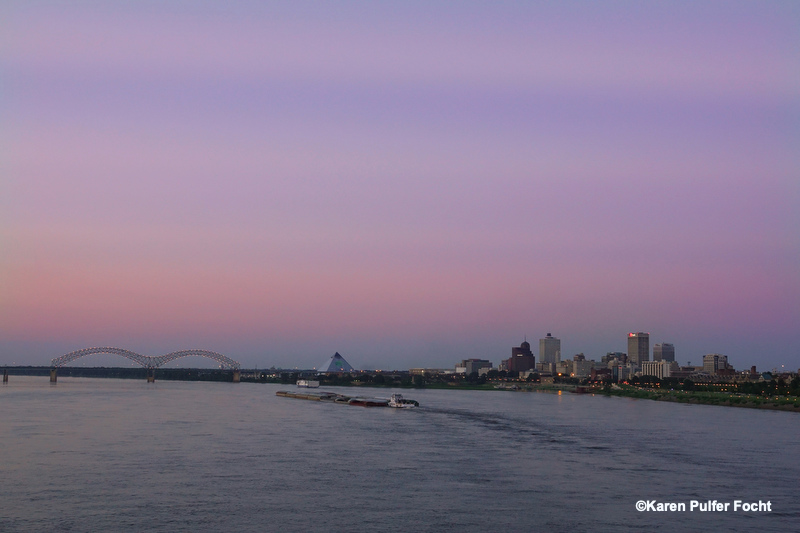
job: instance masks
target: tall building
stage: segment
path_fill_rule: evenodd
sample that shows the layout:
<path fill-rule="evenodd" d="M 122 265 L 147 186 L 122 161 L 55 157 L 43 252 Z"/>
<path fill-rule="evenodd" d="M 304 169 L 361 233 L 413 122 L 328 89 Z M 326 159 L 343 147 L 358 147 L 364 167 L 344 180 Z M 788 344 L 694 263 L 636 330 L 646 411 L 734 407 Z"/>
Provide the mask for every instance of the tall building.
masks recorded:
<path fill-rule="evenodd" d="M 530 344 L 526 340 L 518 347 L 512 347 L 512 353 L 511 357 L 507 362 L 508 371 L 522 372 L 535 369 L 535 358 L 530 348 Z"/>
<path fill-rule="evenodd" d="M 719 370 L 724 370 L 728 368 L 727 356 L 719 354 L 708 354 L 703 356 L 703 371 L 712 374 L 716 374 Z"/>
<path fill-rule="evenodd" d="M 640 366 L 642 362 L 649 360 L 649 333 L 637 332 L 639 333 L 628 333 L 628 360 L 638 366 Z"/>
<path fill-rule="evenodd" d="M 554 364 L 560 362 L 560 356 L 561 350 L 560 339 L 554 337 L 549 333 L 547 333 L 546 337 L 539 340 L 540 360 L 541 363 L 552 363 Z"/>
<path fill-rule="evenodd" d="M 659 343 L 654 345 L 653 350 L 653 361 L 666 361 L 671 362 L 675 361 L 675 352 L 673 344 L 667 343 Z"/>

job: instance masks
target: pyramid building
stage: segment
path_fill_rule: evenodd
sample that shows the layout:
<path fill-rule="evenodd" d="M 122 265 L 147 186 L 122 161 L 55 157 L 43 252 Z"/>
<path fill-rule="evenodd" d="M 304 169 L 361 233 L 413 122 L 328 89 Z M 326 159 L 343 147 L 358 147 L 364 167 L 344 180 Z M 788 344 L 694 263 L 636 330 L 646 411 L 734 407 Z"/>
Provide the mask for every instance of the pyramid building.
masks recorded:
<path fill-rule="evenodd" d="M 318 373 L 326 373 L 349 372 L 353 371 L 353 367 L 337 352 L 324 362 L 318 369 Z"/>

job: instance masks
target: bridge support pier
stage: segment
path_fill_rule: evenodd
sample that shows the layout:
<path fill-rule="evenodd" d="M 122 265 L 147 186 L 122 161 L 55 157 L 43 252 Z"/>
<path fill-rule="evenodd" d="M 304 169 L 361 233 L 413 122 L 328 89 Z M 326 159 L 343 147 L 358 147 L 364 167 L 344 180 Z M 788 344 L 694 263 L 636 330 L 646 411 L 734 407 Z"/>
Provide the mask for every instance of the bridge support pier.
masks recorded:
<path fill-rule="evenodd" d="M 235 369 L 233 372 L 233 383 L 239 383 L 240 381 L 240 371 L 239 369 Z"/>
<path fill-rule="evenodd" d="M 147 378 L 147 382 L 150 383 L 154 383 L 155 379 L 155 369 L 148 369 Z"/>
<path fill-rule="evenodd" d="M 4 369 L 3 376 L 3 383 L 7 383 L 8 381 L 8 369 Z"/>
<path fill-rule="evenodd" d="M 50 373 L 50 382 L 52 383 L 56 383 L 57 381 L 57 368 L 51 368 Z"/>

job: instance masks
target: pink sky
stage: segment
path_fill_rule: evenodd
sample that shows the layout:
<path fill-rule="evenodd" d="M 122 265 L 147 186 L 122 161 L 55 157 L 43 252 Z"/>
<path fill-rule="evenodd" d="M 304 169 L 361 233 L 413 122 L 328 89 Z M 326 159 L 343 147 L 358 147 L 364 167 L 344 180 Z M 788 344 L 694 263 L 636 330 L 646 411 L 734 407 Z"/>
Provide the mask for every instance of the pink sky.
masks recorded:
<path fill-rule="evenodd" d="M 0 7 L 0 322 L 0 364 L 47 364 L 52 357 L 87 346 L 114 345 L 152 355 L 193 347 L 219 351 L 249 366 L 313 367 L 337 350 L 358 368 L 448 367 L 467 357 L 508 358 L 510 346 L 551 333 L 561 338 L 565 358 L 579 352 L 597 360 L 608 351 L 625 351 L 627 331 L 649 331 L 654 342 L 673 342 L 679 361 L 699 362 L 704 353 L 724 352 L 735 367 L 800 366 L 800 177 L 798 125 L 800 10 L 793 2 L 587 3 L 287 3 L 283 4 L 191 2 L 112 4 L 11 1 Z"/>

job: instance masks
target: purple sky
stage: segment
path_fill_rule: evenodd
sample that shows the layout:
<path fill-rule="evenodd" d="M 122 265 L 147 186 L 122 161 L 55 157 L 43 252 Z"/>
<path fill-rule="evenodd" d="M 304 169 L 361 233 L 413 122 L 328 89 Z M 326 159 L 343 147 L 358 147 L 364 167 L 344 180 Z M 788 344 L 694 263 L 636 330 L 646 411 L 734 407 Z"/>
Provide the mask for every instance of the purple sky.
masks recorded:
<path fill-rule="evenodd" d="M 581 352 L 597 360 L 608 351 L 625 351 L 628 331 L 650 331 L 652 342 L 673 342 L 679 362 L 701 363 L 703 353 L 724 353 L 736 368 L 800 367 L 800 9 L 796 2 L 409 2 L 286 3 L 240 2 L 9 2 L 0 4 L 0 364 L 42 364 L 73 349 L 111 344 L 152 356 L 189 347 L 219 351 L 249 366 L 312 367 L 337 350 L 359 368 L 450 367 L 463 358 L 482 357 L 497 363 L 527 336 L 534 343 L 548 331 L 562 339 L 563 358 Z M 98 358 L 86 363 L 127 364 L 127 360 Z"/>

